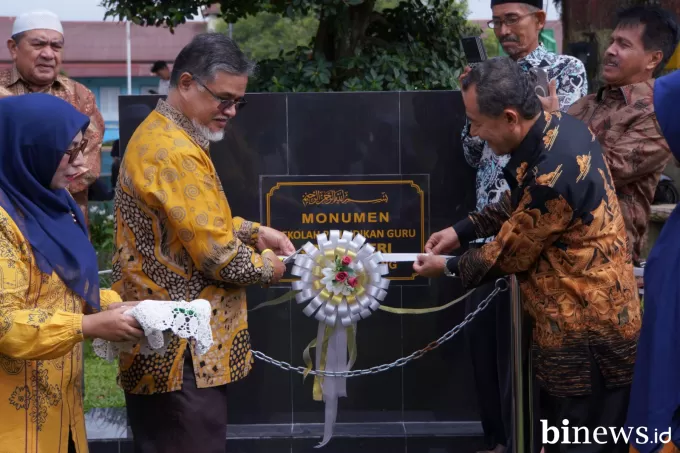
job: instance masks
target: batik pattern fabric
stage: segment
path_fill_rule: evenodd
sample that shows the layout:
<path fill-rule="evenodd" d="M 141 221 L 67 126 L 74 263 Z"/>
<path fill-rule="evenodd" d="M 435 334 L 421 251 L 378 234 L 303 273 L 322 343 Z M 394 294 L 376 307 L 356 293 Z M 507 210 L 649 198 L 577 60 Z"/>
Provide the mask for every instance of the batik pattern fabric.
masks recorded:
<path fill-rule="evenodd" d="M 67 188 L 82 210 L 86 223 L 89 224 L 88 209 L 88 187 L 93 184 L 100 175 L 101 167 L 101 150 L 105 127 L 104 120 L 97 107 L 96 99 L 93 93 L 83 85 L 60 74 L 53 83 L 45 88 L 42 92 L 56 96 L 68 102 L 81 112 L 90 118 L 90 123 L 83 137 L 89 141 L 84 151 L 85 165 L 88 169 L 86 173 L 75 180 Z M 11 69 L 0 71 L 0 87 L 7 89 L 13 95 L 20 95 L 33 92 L 28 84 L 20 75 L 15 67 Z"/>
<path fill-rule="evenodd" d="M 556 112 L 542 114 L 520 146 L 513 153 L 503 172 L 512 190 L 505 193 L 500 202 L 471 215 L 454 226 L 462 241 L 495 235 L 493 241 L 449 261 L 449 268 L 460 276 L 466 289 L 505 275 L 516 274 L 521 287 L 524 305 L 535 320 L 534 339 L 535 364 L 538 378 L 547 391 L 556 396 L 581 396 L 591 393 L 589 351 L 593 353 L 609 388 L 631 384 L 637 341 L 641 324 L 640 307 L 631 257 L 626 246 L 626 231 L 609 171 L 596 138 L 582 122 L 565 114 Z"/>
<path fill-rule="evenodd" d="M 197 384 L 201 388 L 223 385 L 243 378 L 249 373 L 253 361 L 248 330 L 245 285 L 270 283 L 274 272 L 271 263 L 254 250 L 258 236 L 259 224 L 232 215 L 219 178 L 208 154 L 209 143 L 183 114 L 161 99 L 156 109 L 140 125 L 129 142 L 122 162 L 115 197 L 115 234 L 116 250 L 113 261 L 113 288 L 127 300 L 166 300 L 177 301 L 208 300 L 212 307 L 211 325 L 214 344 L 203 356 L 196 356 L 192 342 L 174 337 L 164 355 L 145 356 L 135 352 L 121 355 L 119 381 L 125 391 L 134 394 L 152 394 L 179 390 L 182 384 L 183 356 L 187 347 L 191 348 Z"/>
<path fill-rule="evenodd" d="M 83 342 L 82 323 L 85 301 L 68 288 L 56 274 L 47 275 L 39 270 L 31 248 L 15 223 L 4 209 L 0 208 L 0 417 L 2 421 L 0 432 L 0 453 L 30 452 L 35 453 L 68 453 L 69 430 L 79 452 L 87 452 L 88 445 L 84 422 L 82 378 Z M 102 290 L 100 296 L 102 310 L 114 302 L 120 302 L 118 295 L 111 290 Z"/>
<path fill-rule="evenodd" d="M 660 130 L 654 107 L 654 80 L 647 81 L 618 88 L 604 87 L 596 94 L 590 95 L 573 105 L 569 110 L 569 114 L 585 122 L 595 134 L 603 147 L 605 158 L 612 174 L 617 194 L 626 225 L 631 251 L 635 262 L 639 261 L 646 242 L 652 201 L 661 175 L 672 156 L 669 147 Z"/>
<path fill-rule="evenodd" d="M 519 59 L 518 64 L 528 72 L 531 68 L 541 68 L 545 69 L 550 80 L 556 80 L 560 108 L 561 112 L 566 112 L 573 103 L 587 94 L 588 89 L 587 76 L 583 63 L 575 57 L 564 55 L 558 55 L 549 51 L 542 44 L 525 58 Z M 491 150 L 486 142 L 476 137 L 470 136 L 469 130 L 470 126 L 466 124 L 462 133 L 462 140 L 465 158 L 469 165 L 477 169 L 476 190 L 477 210 L 482 210 L 485 206 L 498 202 L 509 187 L 503 176 L 503 169 L 508 162 L 509 156 L 498 156 Z"/>

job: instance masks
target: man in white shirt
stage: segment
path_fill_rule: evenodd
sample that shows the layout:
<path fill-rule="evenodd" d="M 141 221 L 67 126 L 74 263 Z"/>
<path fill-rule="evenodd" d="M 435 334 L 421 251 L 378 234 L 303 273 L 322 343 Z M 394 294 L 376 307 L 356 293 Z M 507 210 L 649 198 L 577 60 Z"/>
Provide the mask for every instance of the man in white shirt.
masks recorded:
<path fill-rule="evenodd" d="M 166 62 L 162 61 L 156 61 L 153 65 L 150 72 L 160 78 L 158 88 L 158 94 L 163 95 L 167 95 L 169 87 L 170 79 L 170 71 L 168 66 Z"/>

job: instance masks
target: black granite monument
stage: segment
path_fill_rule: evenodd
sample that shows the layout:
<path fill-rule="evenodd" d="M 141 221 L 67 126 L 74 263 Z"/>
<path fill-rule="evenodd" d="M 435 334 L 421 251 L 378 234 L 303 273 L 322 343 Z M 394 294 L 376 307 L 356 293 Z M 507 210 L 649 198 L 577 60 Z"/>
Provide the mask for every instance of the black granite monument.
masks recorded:
<path fill-rule="evenodd" d="M 210 151 L 234 214 L 285 231 L 297 247 L 314 238 L 314 232 L 333 229 L 361 231 L 379 249 L 389 252 L 421 252 L 429 234 L 454 223 L 475 207 L 474 170 L 465 163 L 459 136 L 464 123 L 464 109 L 460 92 L 383 92 L 375 93 L 248 94 L 248 105 L 234 118 L 223 141 L 212 146 Z M 340 398 L 336 433 L 331 443 L 322 449 L 331 452 L 466 452 L 482 447 L 470 362 L 461 335 L 447 343 L 408 365 L 373 375 L 347 379 L 348 398 Z M 229 432 L 227 442 L 230 452 L 309 452 L 321 439 L 324 405 L 312 399 L 312 381 L 257 360 L 249 378 L 229 386 Z M 356 370 L 388 363 L 422 348 L 464 320 L 464 303 L 447 310 L 427 315 L 397 315 L 381 311 L 358 323 Z M 317 321 L 306 317 L 294 300 L 286 304 L 260 309 L 248 314 L 253 349 L 296 366 L 303 365 L 302 350 L 316 334 Z M 433 307 L 447 302 L 463 293 L 456 280 L 448 279 L 430 281 L 414 276 L 410 264 L 398 264 L 390 269 L 391 285 L 384 305 L 408 308 Z M 88 426 L 93 453 L 112 451 L 132 451 L 122 414 L 109 411 L 90 412 Z M 249 307 L 282 295 L 291 288 L 286 280 L 274 289 L 249 288 Z M 136 103 L 154 108 L 158 96 L 122 96 L 119 112 Z M 121 151 L 141 119 L 121 117 Z"/>

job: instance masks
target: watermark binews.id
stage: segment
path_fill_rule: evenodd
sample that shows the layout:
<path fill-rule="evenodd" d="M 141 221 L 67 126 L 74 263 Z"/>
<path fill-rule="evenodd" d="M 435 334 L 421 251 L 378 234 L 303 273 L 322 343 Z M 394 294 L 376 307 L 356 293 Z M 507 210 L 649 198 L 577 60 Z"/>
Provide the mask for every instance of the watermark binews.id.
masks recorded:
<path fill-rule="evenodd" d="M 564 419 L 561 427 L 548 426 L 547 420 L 540 420 L 541 424 L 541 439 L 543 444 L 554 445 L 574 444 L 587 445 L 594 443 L 604 445 L 608 443 L 619 444 L 629 444 L 634 441 L 637 445 L 649 444 L 668 444 L 671 440 L 671 429 L 664 431 L 655 430 L 651 432 L 645 427 L 597 427 L 593 430 L 583 427 L 569 426 L 569 421 Z"/>

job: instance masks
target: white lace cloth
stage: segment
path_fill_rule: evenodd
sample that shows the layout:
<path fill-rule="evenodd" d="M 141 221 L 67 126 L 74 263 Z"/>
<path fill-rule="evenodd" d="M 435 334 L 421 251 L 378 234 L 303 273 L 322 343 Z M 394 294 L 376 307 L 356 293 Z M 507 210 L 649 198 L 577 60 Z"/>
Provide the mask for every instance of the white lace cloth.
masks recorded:
<path fill-rule="evenodd" d="M 173 335 L 186 339 L 193 338 L 195 342 L 195 352 L 199 355 L 205 354 L 213 343 L 212 332 L 210 324 L 211 306 L 207 300 L 199 299 L 190 302 L 174 302 L 149 300 L 143 301 L 126 312 L 137 320 L 144 332 L 145 337 L 139 342 L 112 342 L 96 338 L 93 342 L 93 349 L 98 356 L 112 362 L 122 352 L 131 352 L 136 344 L 140 343 L 140 353 L 144 355 L 158 354 L 163 355 L 166 351 L 167 345 Z"/>

